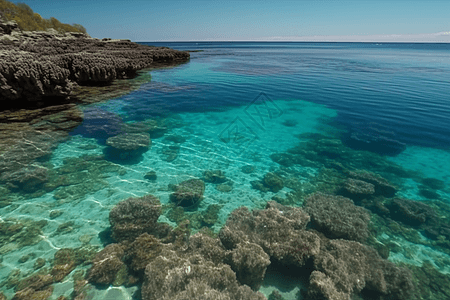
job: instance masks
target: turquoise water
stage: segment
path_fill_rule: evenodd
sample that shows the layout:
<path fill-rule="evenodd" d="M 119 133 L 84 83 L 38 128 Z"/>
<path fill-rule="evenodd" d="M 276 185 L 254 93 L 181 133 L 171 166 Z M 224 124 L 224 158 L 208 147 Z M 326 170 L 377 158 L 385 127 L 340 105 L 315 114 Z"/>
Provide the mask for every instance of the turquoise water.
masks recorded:
<path fill-rule="evenodd" d="M 222 170 L 227 178 L 226 187 L 207 182 L 203 200 L 196 209 L 186 209 L 186 214 L 194 214 L 219 206 L 216 222 L 208 225 L 216 233 L 223 226 L 230 212 L 242 205 L 260 209 L 273 197 L 284 204 L 300 206 L 308 195 L 317 191 L 334 191 L 343 181 L 333 166 L 333 162 L 351 170 L 365 170 L 382 176 L 398 187 L 396 196 L 426 203 L 437 200 L 450 205 L 450 104 L 448 94 L 450 87 L 450 46 L 444 45 L 261 43 L 174 43 L 164 45 L 183 50 L 201 49 L 205 51 L 192 53 L 190 62 L 174 68 L 151 71 L 152 81 L 123 97 L 83 107 L 86 118 L 84 123 L 70 133 L 70 138 L 57 146 L 46 163 L 58 176 L 70 178 L 54 190 L 31 194 L 25 192 L 11 193 L 13 204 L 0 208 L 2 222 L 13 220 L 47 221 L 36 241 L 27 245 L 2 239 L 0 281 L 4 283 L 13 271 L 19 269 L 23 277 L 33 272 L 36 258 L 43 258 L 50 262 L 58 249 L 89 245 L 101 249 L 108 241 L 103 237 L 109 227 L 108 212 L 121 200 L 151 193 L 159 198 L 162 204 L 170 204 L 170 186 L 191 178 L 204 178 L 205 170 Z M 379 233 L 375 238 L 382 243 L 399 245 L 389 256 L 390 261 L 420 266 L 427 260 L 444 275 L 450 273 L 450 257 L 445 245 L 435 246 L 421 230 L 416 230 L 422 242 L 391 232 Z M 124 131 L 124 126 L 138 126 L 155 121 L 163 130 L 150 133 L 151 147 L 147 150 L 125 158 L 110 153 L 106 139 Z M 259 181 L 269 172 L 276 172 L 284 181 L 284 187 L 276 192 L 257 190 L 252 182 Z M 95 292 L 95 299 L 129 299 L 137 288 L 112 287 Z M 283 288 L 277 285 L 276 275 L 270 273 L 261 291 L 268 295 L 273 289 L 279 289 L 287 299 L 293 299 L 300 283 Z M 301 162 L 285 165 L 279 163 L 272 155 L 288 153 L 297 146 L 308 151 Z M 56 285 L 51 299 L 70 294 L 74 284 L 68 279 Z M 158 221 L 176 226 L 177 221 L 168 208 Z M 424 187 L 424 178 L 437 179 L 442 186 L 436 188 Z M 149 180 L 144 176 L 151 171 L 156 172 L 157 180 Z M 4 284 L 2 288 L 7 295 L 13 295 L 13 289 Z M 22 257 L 32 254 L 26 262 L 18 262 Z M 103 114 L 109 116 L 99 121 L 95 117 Z M 193 225 L 194 232 L 202 227 Z"/>

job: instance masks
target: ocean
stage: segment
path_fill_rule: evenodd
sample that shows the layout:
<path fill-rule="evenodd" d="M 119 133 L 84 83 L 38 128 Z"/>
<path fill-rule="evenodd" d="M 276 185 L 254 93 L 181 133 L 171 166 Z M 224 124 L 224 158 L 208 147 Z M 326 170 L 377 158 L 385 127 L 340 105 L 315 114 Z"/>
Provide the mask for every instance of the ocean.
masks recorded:
<path fill-rule="evenodd" d="M 158 197 L 163 205 L 163 213 L 158 220 L 174 227 L 186 218 L 190 220 L 192 233 L 206 227 L 217 234 L 233 210 L 241 206 L 263 210 L 267 201 L 274 200 L 284 205 L 301 207 L 311 194 L 319 192 L 344 195 L 370 211 L 372 222 L 371 233 L 376 241 L 388 248 L 390 261 L 420 270 L 425 264 L 446 280 L 450 278 L 450 44 L 243 42 L 141 42 L 145 44 L 192 51 L 190 61 L 177 66 L 151 70 L 151 80 L 129 94 L 102 102 L 83 106 L 85 121 L 70 133 L 70 138 L 60 143 L 43 165 L 51 170 L 50 181 L 32 191 L 15 191 L 2 186 L 11 203 L 0 208 L 1 222 L 24 227 L 42 225 L 32 241 L 20 242 L 4 230 L 0 246 L 0 285 L 7 296 L 15 293 L 10 276 L 24 278 L 36 271 L 36 259 L 43 258 L 50 267 L 56 251 L 65 248 L 91 247 L 99 250 L 111 242 L 109 212 L 119 201 L 148 194 Z M 382 178 L 396 189 L 395 196 L 353 194 L 344 188 L 349 172 L 369 173 Z M 199 178 L 205 181 L 204 198 L 194 206 L 181 209 L 174 207 L 171 197 L 173 187 L 186 180 Z M 270 269 L 260 290 L 268 297 L 275 289 L 287 299 L 296 299 L 302 281 L 275 269 Z M 139 132 L 143 127 L 150 133 L 151 143 L 136 141 L 138 146 L 120 150 L 111 146 L 113 137 L 125 132 Z M 131 299 L 138 287 L 111 286 L 91 290 L 93 299 Z M 73 292 L 73 279 L 56 284 L 50 300 Z M 396 210 L 395 198 L 426 204 L 427 209 L 408 206 L 412 215 Z M 265 179 L 267 174 L 275 174 L 279 184 L 273 187 Z M 375 202 L 384 203 L 390 212 L 380 213 L 374 206 Z M 89 269 L 88 265 L 79 265 L 73 272 Z M 413 214 L 417 221 L 409 222 Z"/>

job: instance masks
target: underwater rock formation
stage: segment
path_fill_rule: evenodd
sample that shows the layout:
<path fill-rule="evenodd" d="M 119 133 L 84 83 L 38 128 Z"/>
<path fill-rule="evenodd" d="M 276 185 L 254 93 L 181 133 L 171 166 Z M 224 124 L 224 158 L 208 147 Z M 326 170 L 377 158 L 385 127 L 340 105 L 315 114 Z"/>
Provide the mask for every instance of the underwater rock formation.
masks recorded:
<path fill-rule="evenodd" d="M 125 160 L 138 157 L 148 150 L 151 146 L 151 142 L 150 135 L 146 133 L 124 133 L 113 137 L 107 138 L 106 143 L 109 147 L 105 149 L 106 155 L 109 158 L 116 160 Z"/>
<path fill-rule="evenodd" d="M 380 155 L 395 156 L 403 152 L 406 148 L 406 144 L 396 140 L 395 133 L 380 129 L 373 126 L 368 126 L 365 124 L 360 124 L 352 129 L 347 133 L 342 136 L 342 142 L 349 147 L 353 149 L 369 151 L 380 154 Z"/>
<path fill-rule="evenodd" d="M 113 284 L 116 280 L 118 275 L 120 276 L 121 269 L 126 269 L 126 265 L 122 261 L 124 254 L 124 247 L 119 244 L 109 244 L 95 256 L 92 266 L 87 277 L 87 281 L 103 285 L 108 285 Z"/>
<path fill-rule="evenodd" d="M 170 197 L 171 201 L 175 203 L 176 205 L 186 207 L 197 205 L 203 198 L 203 194 L 205 190 L 205 184 L 203 180 L 197 179 L 191 179 L 184 181 L 179 184 L 175 187 L 175 192 L 172 193 Z"/>
<path fill-rule="evenodd" d="M 144 175 L 144 179 L 151 180 L 149 181 L 153 181 L 157 180 L 157 175 L 155 171 L 150 171 L 148 172 Z"/>
<path fill-rule="evenodd" d="M 375 250 L 356 242 L 343 240 L 322 240 L 321 245 L 320 253 L 314 257 L 314 266 L 315 270 L 311 273 L 310 284 L 307 294 L 307 299 L 315 300 L 324 299 L 350 299 L 352 295 L 358 294 L 362 291 L 366 293 L 375 299 L 400 299 L 404 300 L 411 299 L 412 293 L 414 289 L 410 272 L 405 269 L 397 267 L 391 262 L 380 258 L 378 254 Z"/>
<path fill-rule="evenodd" d="M 310 274 L 310 283 L 307 291 L 302 291 L 307 300 L 331 300 L 340 299 L 349 300 L 353 296 L 366 293 L 380 300 L 394 299 L 409 300 L 413 289 L 410 273 L 381 258 L 374 249 L 357 242 L 339 239 L 330 240 L 319 232 L 306 228 L 310 218 L 302 209 L 280 205 L 273 201 L 269 201 L 265 209 L 249 211 L 245 206 L 233 211 L 219 234 L 219 239 L 201 232 L 189 237 L 189 221 L 182 222 L 167 237 L 161 239 L 142 229 L 152 224 L 157 227 L 156 219 L 160 212 L 159 201 L 151 195 L 148 200 L 130 198 L 120 203 L 110 212 L 112 216 L 118 215 L 122 218 L 111 217 L 113 235 L 117 236 L 117 225 L 121 219 L 126 228 L 135 224 L 137 229 L 131 231 L 132 238 L 125 239 L 119 244 L 111 244 L 97 254 L 93 261 L 93 265 L 87 276 L 89 282 L 102 285 L 109 284 L 117 285 L 142 283 L 141 296 L 143 300 L 166 299 L 266 299 L 261 293 L 257 292 L 264 278 L 266 270 L 273 259 L 288 266 L 292 265 L 302 268 L 306 275 Z M 148 214 L 151 220 L 144 219 Z M 151 203 L 147 207 L 143 202 Z"/>
<path fill-rule="evenodd" d="M 366 240 L 369 235 L 368 224 L 370 220 L 370 216 L 366 209 L 354 205 L 352 200 L 344 197 L 324 194 L 320 193 L 313 194 L 306 201 L 305 210 L 311 217 L 311 222 L 313 227 L 325 235 L 329 238 L 336 239 L 340 238 L 363 242 Z"/>
<path fill-rule="evenodd" d="M 253 243 L 259 245 L 270 257 L 275 259 L 286 265 L 290 265 L 303 266 L 308 258 L 318 253 L 320 246 L 320 240 L 318 236 L 311 232 L 305 231 L 306 226 L 310 219 L 308 215 L 299 208 L 283 206 L 273 201 L 269 201 L 265 210 L 253 210 L 251 213 L 246 207 L 242 207 L 233 211 L 227 220 L 226 224 L 219 233 L 219 237 L 224 246 L 229 250 L 237 248 L 240 243 Z"/>
<path fill-rule="evenodd" d="M 128 198 L 128 199 L 118 203 L 110 212 L 109 217 L 112 229 L 112 236 L 117 242 L 126 241 L 132 241 L 143 233 L 147 233 L 159 236 L 159 230 L 162 230 L 162 224 L 157 226 L 157 221 L 161 213 L 161 205 L 159 199 L 151 195 L 147 195 L 139 198 Z"/>
<path fill-rule="evenodd" d="M 155 63 L 182 61 L 189 59 L 189 53 L 162 47 L 153 47 L 136 44 L 128 40 L 94 39 L 84 33 L 69 33 L 61 34 L 54 30 L 31 32 L 22 32 L 10 24 L 2 23 L 0 35 L 0 51 L 1 55 L 0 66 L 0 98 L 7 100 L 20 100 L 22 106 L 31 101 L 38 101 L 48 97 L 67 97 L 73 89 L 75 84 L 103 84 L 108 83 L 115 79 L 135 77 L 137 70 L 149 67 Z"/>
<path fill-rule="evenodd" d="M 73 131 L 73 134 L 81 134 L 86 137 L 96 138 L 101 140 L 105 140 L 110 137 L 118 135 L 124 132 L 123 127 L 124 123 L 120 117 L 116 114 L 102 109 L 97 107 L 89 107 L 83 111 L 83 123 Z"/>
<path fill-rule="evenodd" d="M 375 194 L 375 186 L 372 184 L 361 180 L 351 179 L 353 178 L 348 178 L 344 183 L 343 187 L 339 193 L 344 196 L 354 200 L 360 200 L 364 198 L 366 198 L 374 194 Z"/>
<path fill-rule="evenodd" d="M 205 171 L 204 171 L 203 175 L 205 182 L 207 182 L 217 184 L 223 183 L 227 181 L 227 179 L 224 172 L 220 170 L 207 170 Z"/>
<path fill-rule="evenodd" d="M 271 172 L 267 172 L 264 177 L 263 180 L 259 180 L 253 181 L 250 182 L 253 188 L 259 190 L 263 192 L 267 192 L 270 191 L 274 193 L 276 193 L 281 190 L 284 186 L 284 183 L 282 178 L 276 174 Z"/>
<path fill-rule="evenodd" d="M 388 181 L 379 175 L 372 173 L 364 171 L 347 171 L 346 174 L 350 178 L 366 182 L 374 185 L 375 192 L 374 195 L 378 195 L 390 198 L 394 196 L 397 190 L 397 188 Z"/>
<path fill-rule="evenodd" d="M 247 299 L 264 300 L 265 298 L 261 293 L 252 291 L 250 287 L 239 284 L 233 271 L 229 265 L 223 264 L 216 264 L 203 258 L 199 255 L 193 255 L 189 257 L 185 257 L 173 250 L 164 249 L 161 255 L 151 262 L 145 269 L 145 278 L 142 288 L 141 294 L 143 300 L 193 299 Z"/>
<path fill-rule="evenodd" d="M 395 220 L 399 221 L 405 224 L 412 226 L 419 226 L 425 224 L 431 225 L 435 224 L 438 217 L 434 210 L 429 206 L 423 203 L 416 201 L 405 199 L 398 198 L 393 200 L 386 204 L 386 206 L 390 211 L 390 217 Z"/>

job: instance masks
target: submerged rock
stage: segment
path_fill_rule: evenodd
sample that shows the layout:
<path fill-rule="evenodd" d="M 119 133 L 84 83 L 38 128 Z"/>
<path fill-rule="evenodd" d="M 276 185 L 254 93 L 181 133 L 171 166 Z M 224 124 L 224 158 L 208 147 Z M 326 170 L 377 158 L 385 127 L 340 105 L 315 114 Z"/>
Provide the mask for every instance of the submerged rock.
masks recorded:
<path fill-rule="evenodd" d="M 124 254 L 124 247 L 119 244 L 111 244 L 107 246 L 96 255 L 93 261 L 93 264 L 86 279 L 90 282 L 103 285 L 108 285 L 112 284 L 117 280 L 117 276 L 120 276 L 120 272 L 124 267 L 126 270 L 126 265 L 122 261 Z"/>
<path fill-rule="evenodd" d="M 369 236 L 368 224 L 370 220 L 370 215 L 366 209 L 354 205 L 352 200 L 344 197 L 324 194 L 320 193 L 316 193 L 306 200 L 305 211 L 310 214 L 313 227 L 324 234 L 329 238 L 338 239 L 346 239 L 364 242 Z"/>
<path fill-rule="evenodd" d="M 151 180 L 149 181 L 153 181 L 157 180 L 157 175 L 155 171 L 150 171 L 148 172 L 144 175 L 144 179 Z"/>
<path fill-rule="evenodd" d="M 407 199 L 398 198 L 391 201 L 386 205 L 390 211 L 390 217 L 395 220 L 399 221 L 405 224 L 413 226 L 419 226 L 425 224 L 431 225 L 437 223 L 438 216 L 434 210 L 429 206 L 424 203 Z"/>
<path fill-rule="evenodd" d="M 252 291 L 248 286 L 240 285 L 236 279 L 236 275 L 228 264 L 216 264 L 210 261 L 206 260 L 200 256 L 184 257 L 175 251 L 171 250 L 166 250 L 148 265 L 145 270 L 145 277 L 141 294 L 143 300 L 208 299 L 238 299 L 261 300 L 266 299 L 261 293 Z"/>
<path fill-rule="evenodd" d="M 273 173 L 269 172 L 264 177 L 264 185 L 270 189 L 271 191 L 275 193 L 282 189 L 284 186 L 283 180 L 277 175 Z"/>
<path fill-rule="evenodd" d="M 233 211 L 229 217 L 225 225 L 219 233 L 219 237 L 225 248 L 231 250 L 237 248 L 240 243 L 253 243 L 259 245 L 269 255 L 271 259 L 275 259 L 285 265 L 294 265 L 300 267 L 304 265 L 309 257 L 318 253 L 320 246 L 320 238 L 314 233 L 305 231 L 307 224 L 311 218 L 299 208 L 295 208 L 281 205 L 273 201 L 269 201 L 267 205 L 266 209 L 249 211 L 247 207 L 242 207 Z"/>
<path fill-rule="evenodd" d="M 108 158 L 121 160 L 125 160 L 138 157 L 150 148 L 151 144 L 150 135 L 143 133 L 129 133 L 131 134 L 124 133 L 107 139 L 106 143 L 110 148 L 105 149 Z"/>
<path fill-rule="evenodd" d="M 223 183 L 227 181 L 227 179 L 224 172 L 220 170 L 205 170 L 203 174 L 204 180 L 207 182 L 217 184 Z"/>
<path fill-rule="evenodd" d="M 281 190 L 284 186 L 284 183 L 282 178 L 274 173 L 270 172 L 267 172 L 264 177 L 263 180 L 261 180 L 251 181 L 252 188 L 265 192 L 272 191 L 270 192 L 276 193 Z"/>
<path fill-rule="evenodd" d="M 197 205 L 203 198 L 203 194 L 205 190 L 205 184 L 203 180 L 197 179 L 190 179 L 180 183 L 176 188 L 175 192 L 171 194 L 170 198 L 172 202 L 176 203 L 176 205 L 186 207 Z"/>
<path fill-rule="evenodd" d="M 358 150 L 363 150 L 389 156 L 396 156 L 401 153 L 406 149 L 406 144 L 396 140 L 396 136 L 395 133 L 372 126 L 367 126 L 367 124 L 360 124 L 342 136 L 342 142 L 350 148 Z"/>
<path fill-rule="evenodd" d="M 375 191 L 374 195 L 380 195 L 385 197 L 390 198 L 394 196 L 397 190 L 398 189 L 387 180 L 377 174 L 372 173 L 363 171 L 356 171 L 358 172 L 351 171 L 347 171 L 346 173 L 348 177 L 358 180 L 364 181 L 373 185 L 374 185 Z"/>
<path fill-rule="evenodd" d="M 314 271 L 311 273 L 309 289 L 306 293 L 307 299 L 327 300 L 338 299 L 351 299 L 351 295 L 359 294 L 363 289 L 371 296 L 377 295 L 377 299 L 389 299 L 408 300 L 412 297 L 414 290 L 411 274 L 407 269 L 397 267 L 391 262 L 380 258 L 376 251 L 357 242 L 342 240 L 322 240 L 320 253 L 314 257 Z"/>
<path fill-rule="evenodd" d="M 158 227 L 156 223 L 161 213 L 161 205 L 159 199 L 151 195 L 147 195 L 139 198 L 130 198 L 119 203 L 110 211 L 109 218 L 112 229 L 112 236 L 117 242 L 128 241 L 132 241 L 143 233 L 148 233 L 157 235 Z"/>
<path fill-rule="evenodd" d="M 350 198 L 354 200 L 360 200 L 375 194 L 375 186 L 372 184 L 361 180 L 351 179 L 353 178 L 348 178 L 344 183 L 344 184 L 341 190 L 340 189 L 340 194 L 346 197 Z"/>
<path fill-rule="evenodd" d="M 86 137 L 95 138 L 103 141 L 110 137 L 116 136 L 120 134 L 124 133 L 124 127 L 125 125 L 123 121 L 117 114 L 95 107 L 89 107 L 83 111 L 84 116 L 82 124 L 73 131 L 73 134 L 80 134 Z"/>

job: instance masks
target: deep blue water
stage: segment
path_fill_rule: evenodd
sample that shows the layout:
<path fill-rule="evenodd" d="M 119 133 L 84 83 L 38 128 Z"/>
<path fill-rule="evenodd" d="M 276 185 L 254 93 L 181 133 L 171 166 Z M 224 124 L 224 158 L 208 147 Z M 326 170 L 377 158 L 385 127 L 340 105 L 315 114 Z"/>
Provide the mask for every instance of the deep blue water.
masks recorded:
<path fill-rule="evenodd" d="M 361 133 L 373 136 L 378 134 L 407 145 L 416 145 L 450 150 L 450 44 L 329 43 L 215 42 L 174 42 L 172 43 L 141 43 L 146 45 L 165 46 L 181 50 L 205 50 L 201 52 L 191 53 L 191 63 L 210 64 L 213 70 L 223 72 L 223 81 L 209 82 L 199 82 L 208 91 L 193 99 L 192 94 L 178 95 L 176 104 L 164 105 L 167 109 L 177 111 L 215 110 L 225 106 L 240 105 L 254 99 L 259 92 L 264 92 L 270 97 L 278 99 L 299 99 L 325 105 L 339 112 L 334 124 L 345 131 Z M 226 79 L 225 74 L 236 75 L 243 75 L 246 80 L 231 81 Z M 198 69 L 199 81 L 205 77 Z"/>

